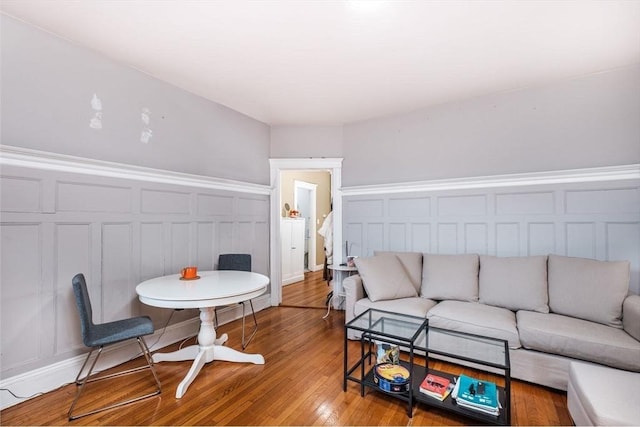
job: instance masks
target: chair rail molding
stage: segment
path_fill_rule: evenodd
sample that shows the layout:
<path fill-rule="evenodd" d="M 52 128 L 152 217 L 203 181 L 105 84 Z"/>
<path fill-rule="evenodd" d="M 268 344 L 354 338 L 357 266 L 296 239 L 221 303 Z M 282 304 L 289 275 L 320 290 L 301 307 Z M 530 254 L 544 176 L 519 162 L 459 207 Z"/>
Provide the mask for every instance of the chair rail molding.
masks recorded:
<path fill-rule="evenodd" d="M 457 178 L 373 185 L 368 185 L 345 187 L 341 189 L 343 196 L 348 196 L 401 193 L 474 189 L 555 184 L 597 182 L 640 179 L 640 164 L 625 165 L 540 172 Z"/>
<path fill-rule="evenodd" d="M 0 145 L 0 166 L 7 165 L 99 176 L 128 179 L 151 182 L 187 186 L 201 188 L 223 190 L 254 194 L 269 195 L 271 191 L 269 185 L 264 185 L 233 180 L 184 173 L 125 164 L 92 159 L 5 145 Z"/>

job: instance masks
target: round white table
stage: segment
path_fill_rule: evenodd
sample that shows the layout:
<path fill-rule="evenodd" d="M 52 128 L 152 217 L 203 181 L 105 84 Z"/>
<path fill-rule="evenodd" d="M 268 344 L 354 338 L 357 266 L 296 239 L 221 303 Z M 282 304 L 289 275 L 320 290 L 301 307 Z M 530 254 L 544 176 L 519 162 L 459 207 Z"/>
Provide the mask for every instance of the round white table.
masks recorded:
<path fill-rule="evenodd" d="M 154 353 L 153 362 L 194 360 L 189 371 L 176 390 L 176 398 L 181 398 L 204 365 L 214 360 L 260 364 L 265 364 L 263 356 L 259 354 L 248 354 L 223 346 L 229 337 L 225 334 L 216 339 L 216 333 L 213 322 L 215 307 L 245 301 L 256 297 L 264 293 L 269 282 L 269 278 L 261 274 L 251 272 L 225 271 L 200 271 L 198 280 L 182 280 L 178 274 L 149 279 L 139 284 L 136 288 L 140 301 L 151 306 L 176 309 L 199 308 L 201 323 L 198 335 L 198 345 L 192 345 L 170 353 Z"/>

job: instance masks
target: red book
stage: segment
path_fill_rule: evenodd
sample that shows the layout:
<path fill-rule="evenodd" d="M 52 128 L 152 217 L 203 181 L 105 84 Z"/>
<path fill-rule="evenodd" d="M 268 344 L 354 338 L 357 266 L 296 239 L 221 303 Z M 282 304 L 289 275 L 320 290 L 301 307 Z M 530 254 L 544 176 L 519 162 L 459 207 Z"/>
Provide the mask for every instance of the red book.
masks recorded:
<path fill-rule="evenodd" d="M 420 386 L 420 391 L 441 401 L 447 397 L 451 391 L 451 381 L 446 378 L 432 374 L 428 374 L 423 381 Z"/>

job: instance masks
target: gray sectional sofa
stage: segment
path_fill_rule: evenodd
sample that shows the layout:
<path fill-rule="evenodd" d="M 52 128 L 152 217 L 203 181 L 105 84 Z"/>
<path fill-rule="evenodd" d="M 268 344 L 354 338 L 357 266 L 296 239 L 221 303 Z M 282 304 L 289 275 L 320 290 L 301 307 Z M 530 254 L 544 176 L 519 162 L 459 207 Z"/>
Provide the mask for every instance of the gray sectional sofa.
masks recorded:
<path fill-rule="evenodd" d="M 628 261 L 610 262 L 560 256 L 498 257 L 473 254 L 455 255 L 440 255 L 405 252 L 376 252 L 374 256 L 356 259 L 358 274 L 344 279 L 346 322 L 370 308 L 427 317 L 431 326 L 504 339 L 509 342 L 512 377 L 562 390 L 567 390 L 569 364 L 573 359 L 635 372 L 640 372 L 640 295 L 629 295 L 630 266 Z M 351 333 L 349 339 L 359 338 Z"/>

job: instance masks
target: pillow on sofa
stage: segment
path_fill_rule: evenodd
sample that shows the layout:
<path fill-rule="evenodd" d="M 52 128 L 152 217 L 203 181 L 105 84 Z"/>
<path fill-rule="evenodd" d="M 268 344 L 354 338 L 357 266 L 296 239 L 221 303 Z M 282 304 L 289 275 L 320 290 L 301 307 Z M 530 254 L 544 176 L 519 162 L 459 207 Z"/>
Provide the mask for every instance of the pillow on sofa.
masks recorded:
<path fill-rule="evenodd" d="M 553 255 L 549 255 L 549 305 L 552 312 L 592 321 L 619 328 L 623 327 L 621 320 L 623 302 L 628 293 L 630 274 L 630 265 L 629 261 L 610 262 Z"/>
<path fill-rule="evenodd" d="M 477 254 L 446 255 L 424 254 L 423 257 L 422 282 L 420 293 L 421 297 L 437 300 L 455 300 L 473 302 L 478 301 L 478 282 L 479 258 Z"/>
<path fill-rule="evenodd" d="M 355 261 L 358 272 L 362 279 L 363 285 L 371 301 L 376 301 L 418 296 L 417 293 L 405 269 L 399 259 L 394 255 L 380 255 L 375 257 L 356 258 Z"/>
<path fill-rule="evenodd" d="M 399 260 L 405 269 L 408 276 L 415 288 L 419 293 L 422 280 L 422 273 L 423 255 L 419 252 L 396 252 L 374 251 L 374 256 L 383 255 L 395 255 Z"/>
<path fill-rule="evenodd" d="M 543 313 L 549 313 L 548 299 L 547 270 L 547 256 L 511 257 L 482 256 L 480 258 L 479 289 L 479 301 L 485 304 L 507 308 L 514 311 L 527 310 Z"/>

